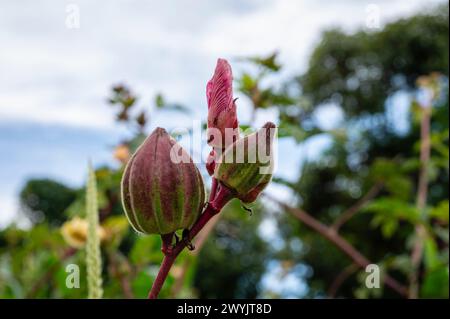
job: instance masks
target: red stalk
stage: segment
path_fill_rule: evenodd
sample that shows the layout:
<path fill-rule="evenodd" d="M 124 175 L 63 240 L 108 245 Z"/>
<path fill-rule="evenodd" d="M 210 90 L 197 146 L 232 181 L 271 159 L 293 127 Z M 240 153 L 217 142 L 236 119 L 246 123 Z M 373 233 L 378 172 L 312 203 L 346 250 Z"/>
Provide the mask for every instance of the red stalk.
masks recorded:
<path fill-rule="evenodd" d="M 177 243 L 173 248 L 166 251 L 165 256 L 162 262 L 157 276 L 153 284 L 148 296 L 149 299 L 156 299 L 167 277 L 169 272 L 177 257 L 189 243 L 203 228 L 213 216 L 220 212 L 225 205 L 227 203 L 234 197 L 228 188 L 218 185 L 213 201 L 211 199 L 204 211 L 190 230 L 186 238 Z"/>

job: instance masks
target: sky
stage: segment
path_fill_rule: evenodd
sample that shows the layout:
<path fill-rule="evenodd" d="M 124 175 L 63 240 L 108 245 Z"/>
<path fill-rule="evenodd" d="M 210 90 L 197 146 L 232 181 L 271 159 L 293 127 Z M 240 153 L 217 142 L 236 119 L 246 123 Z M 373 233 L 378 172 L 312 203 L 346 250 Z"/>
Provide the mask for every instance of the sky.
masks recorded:
<path fill-rule="evenodd" d="M 28 178 L 50 177 L 76 187 L 81 186 L 85 179 L 87 162 L 90 158 L 94 164 L 114 164 L 111 148 L 128 133 L 114 123 L 113 109 L 105 102 L 110 88 L 113 83 L 127 83 L 139 95 L 142 105 L 150 105 L 154 95 L 161 91 L 169 100 L 183 103 L 191 108 L 191 117 L 155 115 L 151 124 L 170 128 L 206 117 L 205 84 L 211 77 L 217 57 L 228 58 L 236 75 L 244 68 L 239 62 L 239 57 L 268 54 L 278 50 L 280 62 L 291 66 L 282 72 L 282 77 L 301 73 L 305 69 L 312 50 L 319 41 L 321 32 L 327 28 L 338 27 L 350 32 L 360 28 L 376 28 L 390 21 L 430 8 L 438 0 L 382 0 L 378 1 L 346 0 L 336 1 L 310 0 L 184 1 L 180 0 L 168 1 L 66 1 L 32 0 L 14 1 L 0 0 L 0 181 L 0 228 L 13 220 L 18 210 L 17 194 Z M 285 140 L 280 143 L 280 155 L 284 158 L 283 165 L 278 165 L 278 175 L 295 179 L 291 168 L 299 166 L 299 159 L 315 155 L 328 142 L 322 139 L 298 146 L 293 141 Z M 249 101 L 239 95 L 238 114 L 241 122 L 245 123 L 250 117 Z M 273 112 L 265 111 L 257 114 L 256 126 L 274 117 Z M 330 108 L 320 117 L 325 119 L 334 117 Z M 284 190 L 277 189 L 281 197 Z"/>

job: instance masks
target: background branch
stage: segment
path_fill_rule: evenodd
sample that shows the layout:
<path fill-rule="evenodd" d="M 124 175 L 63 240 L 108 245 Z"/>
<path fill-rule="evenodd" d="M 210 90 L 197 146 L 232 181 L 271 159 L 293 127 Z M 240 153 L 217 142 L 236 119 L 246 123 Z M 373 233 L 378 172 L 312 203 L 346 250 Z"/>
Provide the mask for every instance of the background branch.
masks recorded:
<path fill-rule="evenodd" d="M 353 263 L 343 269 L 334 280 L 330 286 L 328 291 L 328 295 L 330 298 L 334 298 L 338 290 L 345 281 L 355 272 L 359 269 L 358 265 L 357 265 Z"/>
<path fill-rule="evenodd" d="M 420 167 L 417 196 L 417 207 L 422 214 L 426 206 L 428 187 L 428 166 L 430 158 L 430 130 L 431 108 L 431 104 L 427 107 L 422 109 L 421 128 Z M 411 273 L 410 280 L 409 297 L 413 299 L 418 298 L 419 292 L 419 270 L 423 254 L 423 242 L 426 235 L 426 230 L 423 224 L 420 223 L 416 225 L 415 230 L 416 236 L 414 245 L 411 254 L 412 271 Z"/>
<path fill-rule="evenodd" d="M 368 259 L 332 228 L 320 222 L 303 210 L 289 206 L 264 192 L 264 196 L 280 206 L 309 227 L 316 231 L 331 242 L 338 248 L 354 261 L 355 264 L 364 269 L 367 265 L 371 264 L 370 260 Z M 386 285 L 399 294 L 404 297 L 407 297 L 408 293 L 407 288 L 391 277 L 387 273 L 383 277 L 383 281 Z"/>
<path fill-rule="evenodd" d="M 337 232 L 339 231 L 340 227 L 350 219 L 357 213 L 369 202 L 377 196 L 383 187 L 383 183 L 380 182 L 373 185 L 367 193 L 358 201 L 352 206 L 340 215 L 336 220 L 331 227 Z"/>

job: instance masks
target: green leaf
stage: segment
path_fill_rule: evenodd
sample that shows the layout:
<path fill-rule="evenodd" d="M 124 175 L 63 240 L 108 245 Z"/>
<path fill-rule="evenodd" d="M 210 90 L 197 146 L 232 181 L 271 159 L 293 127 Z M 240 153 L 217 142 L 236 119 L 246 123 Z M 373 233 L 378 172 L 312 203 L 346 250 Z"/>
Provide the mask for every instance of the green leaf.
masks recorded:
<path fill-rule="evenodd" d="M 189 111 L 190 110 L 186 107 L 180 104 L 174 103 L 171 104 L 166 102 L 166 101 L 163 95 L 161 94 L 157 94 L 155 97 L 155 104 L 158 109 L 170 110 L 175 111 L 185 112 L 185 113 Z"/>
<path fill-rule="evenodd" d="M 445 159 L 447 163 L 447 168 L 448 166 L 449 154 L 448 142 L 449 136 L 449 130 L 447 129 L 440 132 L 433 132 L 431 135 L 431 146 L 433 150 L 434 150 L 441 156 Z"/>
<path fill-rule="evenodd" d="M 442 265 L 442 266 L 426 273 L 424 281 L 421 288 L 421 298 L 449 298 L 449 271 L 447 265 Z"/>
<path fill-rule="evenodd" d="M 131 284 L 133 292 L 136 298 L 146 298 L 148 294 L 151 283 L 153 282 L 155 278 L 149 275 L 147 271 L 140 271 L 134 279 Z"/>
<path fill-rule="evenodd" d="M 440 202 L 437 206 L 432 208 L 429 213 L 429 217 L 438 219 L 440 221 L 446 224 L 450 223 L 449 222 L 449 200 L 445 200 Z"/>
<path fill-rule="evenodd" d="M 157 108 L 163 108 L 165 104 L 165 102 L 164 98 L 162 94 L 157 94 L 155 97 L 155 104 Z"/>
<path fill-rule="evenodd" d="M 298 143 L 304 141 L 307 137 L 311 136 L 305 131 L 298 125 L 283 122 L 279 124 L 278 131 L 278 136 L 279 138 L 286 137 L 293 137 L 296 141 Z"/>
<path fill-rule="evenodd" d="M 389 238 L 394 234 L 398 227 L 398 223 L 401 221 L 407 221 L 414 225 L 420 221 L 420 214 L 418 209 L 414 206 L 406 202 L 393 197 L 382 197 L 369 203 L 366 207 L 361 210 L 364 212 L 374 213 L 375 215 L 372 220 L 371 225 L 374 227 L 380 227 L 384 237 Z"/>
<path fill-rule="evenodd" d="M 134 245 L 131 251 L 129 256 L 131 262 L 135 265 L 146 265 L 150 263 L 159 263 L 162 259 L 162 255 L 160 250 L 161 244 L 159 236 L 139 236 L 136 240 Z"/>
<path fill-rule="evenodd" d="M 261 66 L 268 70 L 275 72 L 280 70 L 281 69 L 281 65 L 276 61 L 278 54 L 279 53 L 275 52 L 270 55 L 266 57 L 262 58 L 258 57 L 253 57 L 249 58 L 249 61 Z"/>
<path fill-rule="evenodd" d="M 412 192 L 413 185 L 411 181 L 408 177 L 404 176 L 397 175 L 397 176 L 393 175 L 395 176 L 388 177 L 386 181 L 385 182 L 385 187 L 391 194 L 399 199 L 407 201 L 411 196 Z"/>
<path fill-rule="evenodd" d="M 408 202 L 402 201 L 392 197 L 382 197 L 373 201 L 366 206 L 363 210 L 374 213 L 379 214 L 383 216 L 395 218 L 399 220 L 405 220 L 410 222 L 415 223 L 419 221 L 420 213 L 418 209 L 413 205 L 409 204 Z"/>
<path fill-rule="evenodd" d="M 427 269 L 434 269 L 438 267 L 441 263 L 439 259 L 438 250 L 436 243 L 431 237 L 429 237 L 425 239 L 424 244 L 424 257 L 425 265 Z"/>
<path fill-rule="evenodd" d="M 391 238 L 397 229 L 399 224 L 397 220 L 389 219 L 384 222 L 381 228 L 383 235 L 386 238 Z"/>

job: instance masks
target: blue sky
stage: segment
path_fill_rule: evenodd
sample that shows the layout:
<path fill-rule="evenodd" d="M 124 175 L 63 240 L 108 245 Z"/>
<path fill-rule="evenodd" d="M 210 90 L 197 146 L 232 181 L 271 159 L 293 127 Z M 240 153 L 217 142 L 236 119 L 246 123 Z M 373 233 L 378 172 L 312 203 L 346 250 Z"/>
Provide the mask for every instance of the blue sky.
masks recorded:
<path fill-rule="evenodd" d="M 205 84 L 211 76 L 217 57 L 229 58 L 236 75 L 242 67 L 236 61 L 237 57 L 266 54 L 278 49 L 281 62 L 290 66 L 281 76 L 296 74 L 305 69 L 310 51 L 320 39 L 320 32 L 326 28 L 339 26 L 348 31 L 367 27 L 369 3 L 377 3 L 381 25 L 396 18 L 409 15 L 441 1 L 407 0 L 358 1 L 354 0 L 330 1 L 305 0 L 189 1 L 87 1 L 0 1 L 0 158 L 0 228 L 13 219 L 17 210 L 17 192 L 28 177 L 51 177 L 74 186 L 79 186 L 84 182 L 86 163 L 90 157 L 95 164 L 112 163 L 111 147 L 127 134 L 114 124 L 112 111 L 104 101 L 112 83 L 126 82 L 139 94 L 143 105 L 149 105 L 155 93 L 162 92 L 171 100 L 188 105 L 192 111 L 190 118 L 178 116 L 165 117 L 157 115 L 152 121 L 152 125 L 170 127 L 182 125 L 195 119 L 204 119 L 206 115 Z M 291 167 L 298 167 L 301 154 L 314 155 L 322 140 L 298 147 L 291 141 L 284 141 L 280 146 L 281 155 L 287 158 L 279 169 L 281 175 L 295 177 Z M 72 29 L 66 27 L 68 4 L 75 4 L 79 10 L 80 28 Z M 237 107 L 241 123 L 250 117 L 249 104 L 242 96 Z M 275 115 L 270 112 L 258 112 L 257 125 Z M 331 108 L 320 117 L 325 119 L 333 117 Z"/>

